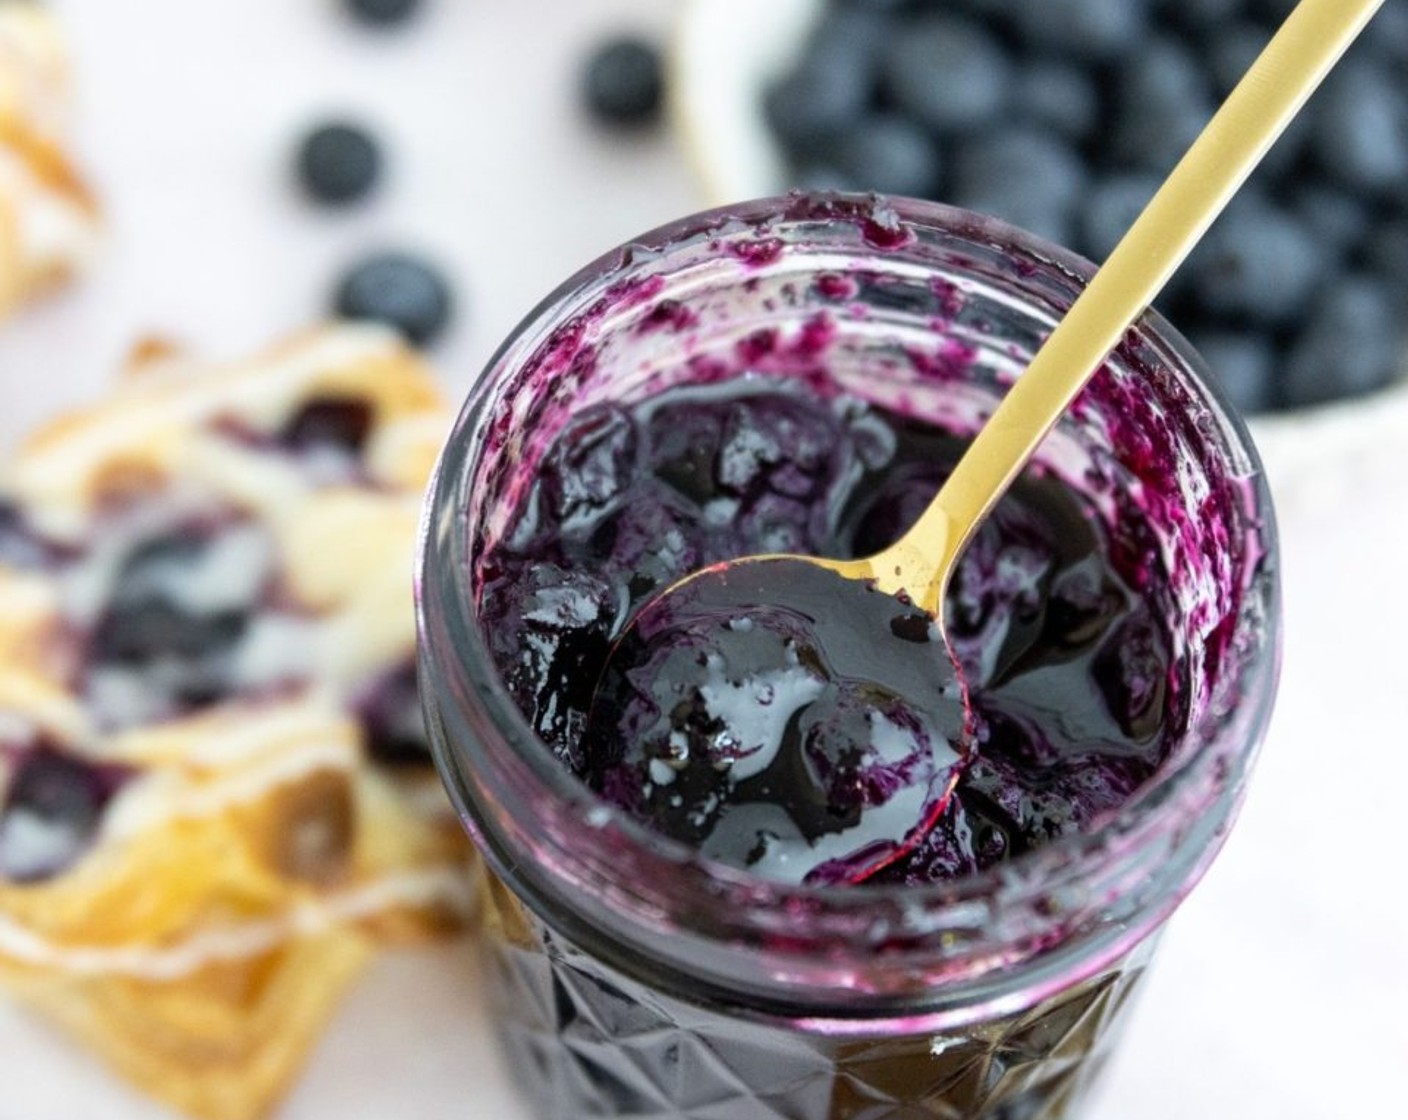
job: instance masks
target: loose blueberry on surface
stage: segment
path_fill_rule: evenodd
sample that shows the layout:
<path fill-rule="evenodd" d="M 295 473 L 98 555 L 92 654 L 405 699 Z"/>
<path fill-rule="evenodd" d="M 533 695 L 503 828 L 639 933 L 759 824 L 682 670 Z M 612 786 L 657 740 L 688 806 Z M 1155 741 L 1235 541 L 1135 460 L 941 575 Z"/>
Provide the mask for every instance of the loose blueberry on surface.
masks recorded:
<path fill-rule="evenodd" d="M 1397 369 L 1403 353 L 1404 330 L 1386 289 L 1363 275 L 1348 275 L 1332 279 L 1310 310 L 1306 327 L 1288 353 L 1281 390 L 1286 404 L 1294 407 L 1359 396 L 1385 386 Z"/>
<path fill-rule="evenodd" d="M 18 764 L 0 811 L 0 878 L 22 883 L 40 882 L 64 871 L 88 849 L 100 822 L 103 810 L 122 780 L 117 770 L 104 770 L 42 744 L 27 751 Z"/>
<path fill-rule="evenodd" d="M 612 125 L 642 125 L 654 121 L 660 113 L 664 82 L 659 50 L 651 43 L 633 36 L 622 36 L 599 45 L 588 57 L 582 79 L 582 94 L 586 107 L 598 121 Z"/>
<path fill-rule="evenodd" d="M 406 22 L 417 13 L 421 6 L 421 0 L 343 0 L 343 6 L 350 16 L 362 23 L 379 28 L 389 28 Z"/>
<path fill-rule="evenodd" d="M 958 16 L 940 15 L 920 20 L 892 39 L 883 64 L 885 86 L 895 105 L 924 126 L 939 130 L 972 130 L 997 117 L 1002 110 L 1009 83 L 1009 63 L 999 43 L 981 25 Z"/>
<path fill-rule="evenodd" d="M 372 135 L 359 125 L 346 122 L 333 122 L 316 127 L 301 141 L 297 154 L 297 170 L 302 187 L 313 200 L 330 205 L 343 205 L 360 200 L 369 194 L 379 178 L 381 163 L 380 151 Z"/>
<path fill-rule="evenodd" d="M 435 341 L 448 323 L 451 309 L 450 289 L 444 277 L 425 261 L 405 254 L 387 253 L 365 259 L 350 269 L 337 288 L 334 303 L 335 313 L 346 319 L 379 321 L 396 328 L 412 344 L 423 346 Z"/>

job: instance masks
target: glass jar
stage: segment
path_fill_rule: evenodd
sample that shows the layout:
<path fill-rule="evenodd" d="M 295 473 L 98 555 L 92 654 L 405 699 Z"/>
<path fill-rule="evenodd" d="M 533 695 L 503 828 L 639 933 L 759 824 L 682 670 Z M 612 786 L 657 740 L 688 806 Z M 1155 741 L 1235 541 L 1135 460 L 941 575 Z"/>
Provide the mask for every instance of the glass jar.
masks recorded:
<path fill-rule="evenodd" d="M 417 583 L 423 699 L 438 765 L 491 871 L 485 948 L 493 1016 L 517 1078 L 540 1116 L 568 1120 L 608 1116 L 815 1120 L 892 1116 L 1048 1120 L 1071 1116 L 1104 1060 L 1163 924 L 1209 864 L 1230 828 L 1271 709 L 1278 664 L 1279 597 L 1274 526 L 1268 495 L 1251 442 L 1185 341 L 1154 313 L 1142 319 L 1044 444 L 1040 460 L 1083 492 L 1102 517 L 1143 519 L 1146 554 L 1123 559 L 1150 574 L 1184 680 L 1186 728 L 1160 773 L 1116 814 L 986 872 L 926 887 L 807 887 L 771 882 L 709 862 L 603 803 L 548 752 L 506 692 L 476 620 L 484 554 L 512 523 L 545 448 L 575 412 L 600 400 L 636 401 L 667 386 L 723 378 L 762 330 L 805 352 L 812 339 L 828 374 L 853 393 L 971 433 L 1093 270 L 1066 252 L 981 216 L 922 202 L 825 194 L 764 200 L 699 215 L 648 234 L 574 275 L 531 314 L 494 357 L 451 434 L 428 499 Z"/>

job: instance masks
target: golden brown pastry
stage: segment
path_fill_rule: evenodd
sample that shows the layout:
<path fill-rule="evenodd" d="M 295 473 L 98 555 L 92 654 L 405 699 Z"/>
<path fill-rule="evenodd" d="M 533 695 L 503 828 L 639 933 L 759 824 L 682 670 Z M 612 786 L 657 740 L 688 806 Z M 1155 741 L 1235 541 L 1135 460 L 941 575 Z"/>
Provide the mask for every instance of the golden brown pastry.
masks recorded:
<path fill-rule="evenodd" d="M 425 367 L 382 328 L 345 326 L 313 331 L 243 365 L 203 366 L 151 347 L 101 405 L 63 417 L 30 438 L 0 475 L 0 984 L 72 1029 L 140 1087 L 200 1118 L 240 1120 L 261 1115 L 280 1097 L 340 996 L 380 943 L 456 929 L 469 913 L 467 849 L 429 764 L 415 696 L 410 571 L 420 496 L 448 417 Z"/>
<path fill-rule="evenodd" d="M 97 236 L 97 213 L 93 199 L 72 169 L 62 147 L 68 90 L 67 57 L 63 39 L 52 17 L 41 5 L 19 0 L 0 0 L 0 319 L 22 301 L 58 285 L 85 265 L 93 253 Z"/>

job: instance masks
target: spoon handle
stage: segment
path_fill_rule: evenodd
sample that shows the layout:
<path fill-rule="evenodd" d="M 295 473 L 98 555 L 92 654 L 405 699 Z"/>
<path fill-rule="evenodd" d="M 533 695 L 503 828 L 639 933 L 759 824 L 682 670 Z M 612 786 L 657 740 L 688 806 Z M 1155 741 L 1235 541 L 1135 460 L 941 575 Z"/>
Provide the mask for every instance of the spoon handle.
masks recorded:
<path fill-rule="evenodd" d="M 955 559 L 976 526 L 1006 490 L 1045 435 L 1134 322 L 1141 315 L 1335 63 L 1384 0 L 1301 0 L 1042 346 L 974 440 L 929 508 L 892 551 L 910 564 L 920 555 L 931 578 L 925 605 L 936 608 Z"/>

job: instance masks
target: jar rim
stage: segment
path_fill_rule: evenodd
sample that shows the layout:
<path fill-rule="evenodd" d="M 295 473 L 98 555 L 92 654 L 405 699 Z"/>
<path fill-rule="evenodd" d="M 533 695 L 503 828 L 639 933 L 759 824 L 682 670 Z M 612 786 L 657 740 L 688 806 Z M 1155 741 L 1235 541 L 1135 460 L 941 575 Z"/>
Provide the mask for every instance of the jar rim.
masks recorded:
<path fill-rule="evenodd" d="M 937 975 L 975 983 L 994 970 L 1067 960 L 1074 952 L 1107 960 L 1160 923 L 1207 867 L 1235 813 L 1244 776 L 1268 722 L 1279 662 L 1279 592 L 1273 564 L 1260 593 L 1263 612 L 1237 620 L 1237 627 L 1264 626 L 1247 672 L 1258 676 L 1245 691 L 1256 700 L 1237 714 L 1244 742 L 1229 754 L 1192 749 L 1179 765 L 1166 765 L 1128 801 L 1096 824 L 979 872 L 935 884 L 811 886 L 775 882 L 707 860 L 684 844 L 662 837 L 599 798 L 543 745 L 503 683 L 475 619 L 467 576 L 471 546 L 467 499 L 474 446 L 495 394 L 494 374 L 516 357 L 515 346 L 532 333 L 570 320 L 586 294 L 628 274 L 635 262 L 741 224 L 756 230 L 787 222 L 844 220 L 857 223 L 867 245 L 899 229 L 925 227 L 1043 261 L 1083 284 L 1095 266 L 1066 250 L 993 219 L 929 201 L 862 195 L 798 192 L 709 210 L 666 224 L 597 259 L 559 285 L 524 318 L 492 358 L 467 400 L 441 455 L 424 506 L 415 579 L 423 698 L 436 760 L 457 807 L 495 866 L 522 894 L 543 899 L 587 887 L 589 899 L 573 916 L 573 934 L 627 964 L 646 946 L 684 964 L 700 941 L 749 946 L 767 954 L 775 967 L 838 944 L 913 960 L 930 984 Z M 1192 381 L 1228 445 L 1244 455 L 1255 501 L 1252 516 L 1274 562 L 1275 522 L 1260 463 L 1246 427 L 1183 336 L 1151 309 L 1135 328 L 1171 358 Z M 548 820 L 554 866 L 525 866 L 478 805 L 490 780 L 500 811 Z M 1104 891 L 1138 878 L 1144 905 L 1083 931 L 1074 927 L 1092 918 L 1075 903 L 1063 914 L 1063 891 L 1086 896 L 1089 868 L 1098 860 L 1113 867 Z M 1000 908 L 1019 902 L 1029 918 L 998 940 L 972 932 L 990 928 Z M 1173 819 L 1176 845 L 1151 848 L 1150 839 Z M 833 960 L 838 986 L 846 987 L 846 961 Z M 1038 886 L 1047 912 L 1029 913 Z M 663 934 L 678 943 L 671 949 L 649 941 Z M 1253 595 L 1249 572 L 1242 591 Z"/>

